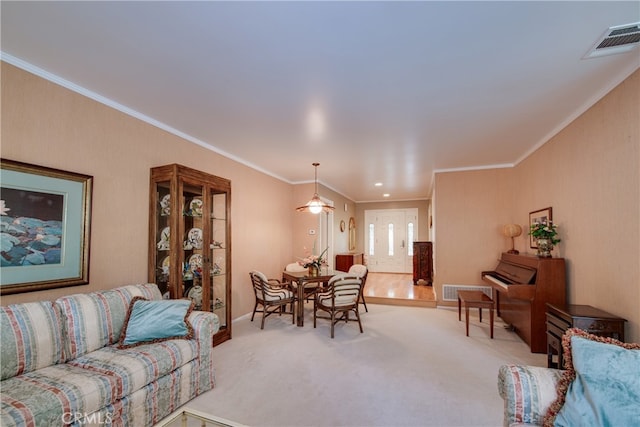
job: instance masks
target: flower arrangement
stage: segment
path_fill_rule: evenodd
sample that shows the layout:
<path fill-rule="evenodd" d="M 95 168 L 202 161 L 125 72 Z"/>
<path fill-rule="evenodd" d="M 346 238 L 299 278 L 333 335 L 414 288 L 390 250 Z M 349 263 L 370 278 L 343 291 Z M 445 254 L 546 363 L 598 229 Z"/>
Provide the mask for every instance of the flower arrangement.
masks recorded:
<path fill-rule="evenodd" d="M 533 236 L 536 239 L 547 239 L 551 241 L 552 245 L 555 245 L 561 241 L 557 236 L 557 226 L 551 221 L 543 221 L 532 224 L 530 227 L 529 235 Z"/>
<path fill-rule="evenodd" d="M 327 265 L 327 260 L 323 256 L 327 253 L 328 247 L 318 256 L 314 255 L 309 255 L 298 262 L 302 266 L 306 268 L 313 267 L 319 268 L 323 265 Z"/>

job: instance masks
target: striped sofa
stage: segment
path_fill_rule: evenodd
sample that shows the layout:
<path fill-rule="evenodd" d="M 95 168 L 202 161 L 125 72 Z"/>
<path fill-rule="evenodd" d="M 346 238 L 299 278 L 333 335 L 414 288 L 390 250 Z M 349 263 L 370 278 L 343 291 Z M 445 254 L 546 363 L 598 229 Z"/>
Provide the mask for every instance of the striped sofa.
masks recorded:
<path fill-rule="evenodd" d="M 499 368 L 498 379 L 498 391 L 504 402 L 504 427 L 510 427 L 530 425 L 541 426 L 548 408 L 557 398 L 557 386 L 564 371 L 560 370 L 541 367 L 518 365 L 504 365 Z"/>
<path fill-rule="evenodd" d="M 11 305 L 0 307 L 1 345 L 1 392 L 0 425 L 4 427 L 15 426 L 47 426 L 101 424 L 117 426 L 151 426 L 189 400 L 214 386 L 211 339 L 219 327 L 218 318 L 212 313 L 194 311 L 188 316 L 194 331 L 194 339 L 176 339 L 123 349 L 117 347 L 130 302 L 136 295 L 151 300 L 162 299 L 156 284 L 142 284 L 85 294 L 79 294 L 63 297 L 54 302 L 46 301 Z"/>

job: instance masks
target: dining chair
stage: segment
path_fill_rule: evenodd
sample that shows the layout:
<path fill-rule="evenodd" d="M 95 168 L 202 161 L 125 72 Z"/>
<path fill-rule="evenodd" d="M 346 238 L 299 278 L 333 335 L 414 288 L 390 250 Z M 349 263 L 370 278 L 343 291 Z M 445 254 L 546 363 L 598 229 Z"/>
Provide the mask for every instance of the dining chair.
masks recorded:
<path fill-rule="evenodd" d="M 292 323 L 295 323 L 295 312 L 294 308 L 295 302 L 295 294 L 288 284 L 284 284 L 276 279 L 269 279 L 262 273 L 258 271 L 251 271 L 249 274 L 251 279 L 256 299 L 251 319 L 253 322 L 256 312 L 261 312 L 262 316 L 261 329 L 264 329 L 264 325 L 266 317 L 277 312 L 281 315 L 283 313 L 292 315 Z M 290 312 L 286 311 L 286 306 L 291 303 L 291 308 Z M 262 310 L 257 309 L 262 305 Z"/>
<path fill-rule="evenodd" d="M 358 323 L 361 334 L 363 331 L 359 311 L 359 302 L 362 286 L 362 278 L 345 273 L 336 275 L 329 280 L 327 288 L 320 291 L 314 296 L 314 328 L 316 327 L 316 323 L 317 318 L 329 319 L 331 323 L 330 330 L 330 336 L 334 339 L 334 327 L 337 322 L 343 320 L 349 323 L 349 314 L 353 312 Z M 322 317 L 318 316 L 318 311 L 323 311 L 329 314 L 329 317 Z"/>
<path fill-rule="evenodd" d="M 304 300 L 309 301 L 317 291 L 321 284 L 316 282 L 306 282 L 304 289 Z M 309 270 L 305 267 L 301 266 L 298 262 L 294 263 L 290 263 L 285 267 L 285 271 L 290 272 L 305 272 Z M 294 283 L 286 282 L 285 282 L 283 278 L 283 282 L 287 283 L 294 289 L 298 286 L 298 283 L 292 282 Z"/>
<path fill-rule="evenodd" d="M 365 311 L 368 312 L 368 310 L 364 296 L 364 290 L 368 274 L 368 269 L 365 265 L 359 264 L 353 264 L 349 269 L 348 273 L 355 275 L 361 278 L 362 280 L 360 303 L 364 305 Z"/>

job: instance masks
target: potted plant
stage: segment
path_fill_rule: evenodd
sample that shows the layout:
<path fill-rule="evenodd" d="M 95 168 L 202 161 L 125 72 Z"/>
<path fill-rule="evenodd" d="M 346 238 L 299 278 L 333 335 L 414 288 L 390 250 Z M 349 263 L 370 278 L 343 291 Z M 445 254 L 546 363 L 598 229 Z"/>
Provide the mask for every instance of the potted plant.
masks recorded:
<path fill-rule="evenodd" d="M 555 245 L 562 240 L 558 238 L 557 227 L 552 221 L 542 221 L 531 224 L 529 234 L 536 240 L 538 257 L 551 257 L 551 251 Z"/>

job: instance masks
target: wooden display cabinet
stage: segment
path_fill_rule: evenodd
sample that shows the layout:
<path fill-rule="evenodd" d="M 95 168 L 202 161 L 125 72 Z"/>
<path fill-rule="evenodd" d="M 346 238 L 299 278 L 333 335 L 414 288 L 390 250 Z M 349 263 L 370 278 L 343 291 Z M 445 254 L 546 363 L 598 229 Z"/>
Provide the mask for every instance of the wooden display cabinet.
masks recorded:
<path fill-rule="evenodd" d="M 157 283 L 164 297 L 169 299 L 189 298 L 194 301 L 195 309 L 213 312 L 218 316 L 221 329 L 211 338 L 214 346 L 231 338 L 231 251 L 230 210 L 231 184 L 229 180 L 205 173 L 177 164 L 151 168 L 150 187 L 149 251 L 148 277 L 150 282 Z"/>

